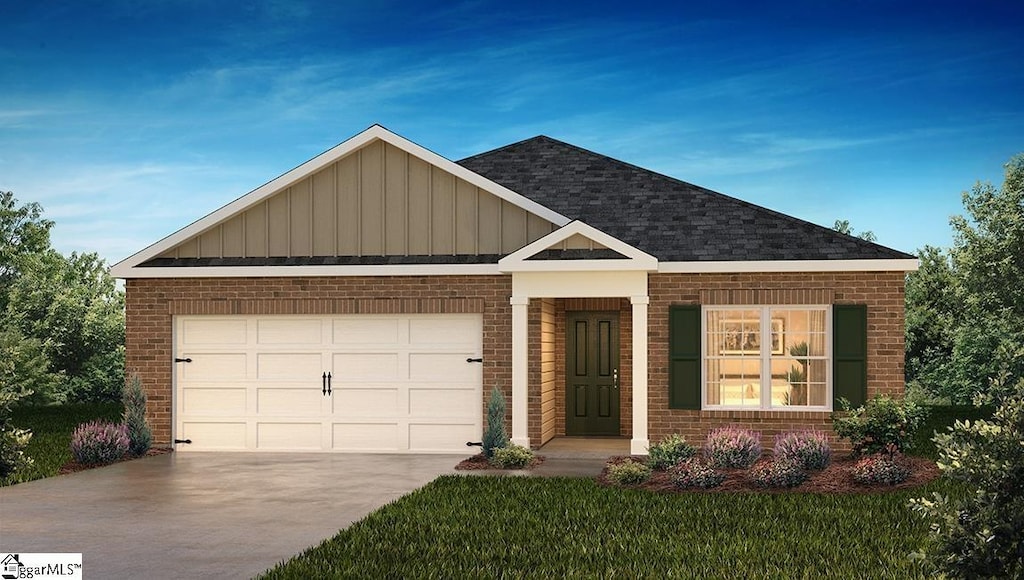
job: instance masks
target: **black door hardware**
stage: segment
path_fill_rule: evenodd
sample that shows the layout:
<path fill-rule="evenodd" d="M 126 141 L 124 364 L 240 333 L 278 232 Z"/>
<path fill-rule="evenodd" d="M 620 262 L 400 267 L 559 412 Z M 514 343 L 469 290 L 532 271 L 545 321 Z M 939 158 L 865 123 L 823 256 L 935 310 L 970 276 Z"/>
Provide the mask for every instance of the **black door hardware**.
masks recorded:
<path fill-rule="evenodd" d="M 175 358 L 174 361 L 176 363 L 184 362 L 185 363 L 191 363 L 193 359 L 189 358 Z"/>
<path fill-rule="evenodd" d="M 466 361 L 468 363 L 482 363 L 484 359 L 480 358 L 467 358 Z"/>
<path fill-rule="evenodd" d="M 466 442 L 466 446 L 470 447 L 474 446 L 478 446 L 482 447 L 483 443 L 481 442 Z"/>
<path fill-rule="evenodd" d="M 327 391 L 327 374 L 325 371 L 322 376 L 322 395 L 326 397 Z"/>
<path fill-rule="evenodd" d="M 193 442 L 189 439 L 174 439 L 174 444 L 190 444 Z"/>
<path fill-rule="evenodd" d="M 331 386 L 331 381 L 332 377 L 330 372 L 328 372 L 327 375 L 327 394 L 329 397 L 332 393 Z"/>

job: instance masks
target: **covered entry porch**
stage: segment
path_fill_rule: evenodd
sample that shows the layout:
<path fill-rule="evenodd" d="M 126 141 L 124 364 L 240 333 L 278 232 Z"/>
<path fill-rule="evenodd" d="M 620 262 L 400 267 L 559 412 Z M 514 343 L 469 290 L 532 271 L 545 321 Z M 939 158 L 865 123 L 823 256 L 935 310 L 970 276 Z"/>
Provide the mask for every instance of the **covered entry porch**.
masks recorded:
<path fill-rule="evenodd" d="M 648 445 L 648 272 L 657 270 L 657 259 L 580 222 L 574 222 L 500 260 L 499 268 L 512 274 L 512 404 L 511 409 L 512 443 L 538 448 L 558 436 L 629 436 L 631 454 L 646 454 Z M 577 259 L 544 259 L 546 250 L 560 244 L 582 245 Z"/>

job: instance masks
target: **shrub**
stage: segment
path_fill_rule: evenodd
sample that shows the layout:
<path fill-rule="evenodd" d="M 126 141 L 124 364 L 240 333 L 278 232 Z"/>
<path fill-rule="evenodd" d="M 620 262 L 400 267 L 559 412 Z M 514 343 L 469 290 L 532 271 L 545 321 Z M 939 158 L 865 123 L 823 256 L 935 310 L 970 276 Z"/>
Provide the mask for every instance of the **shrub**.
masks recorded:
<path fill-rule="evenodd" d="M 690 458 L 682 461 L 669 469 L 670 478 L 677 487 L 684 488 L 711 488 L 716 487 L 722 483 L 726 476 L 722 473 L 717 471 L 703 459 L 697 458 Z"/>
<path fill-rule="evenodd" d="M 123 424 L 108 423 L 97 420 L 79 425 L 72 434 L 71 447 L 72 454 L 79 463 L 90 465 L 113 462 L 124 457 L 128 452 L 130 445 L 127 427 Z"/>
<path fill-rule="evenodd" d="M 0 480 L 3 480 L 17 471 L 29 467 L 32 463 L 32 459 L 23 453 L 33 435 L 30 431 L 15 427 L 11 422 L 12 406 L 31 392 L 26 389 L 18 388 L 5 384 L 0 384 Z"/>
<path fill-rule="evenodd" d="M 762 451 L 758 435 L 750 430 L 733 426 L 729 426 L 713 430 L 709 433 L 703 451 L 713 467 L 724 468 L 746 468 L 750 466 L 760 457 Z"/>
<path fill-rule="evenodd" d="M 646 464 L 630 460 L 616 464 L 608 463 L 608 478 L 615 483 L 621 485 L 633 485 L 642 483 L 648 480 L 652 474 L 651 469 Z"/>
<path fill-rule="evenodd" d="M 910 468 L 901 461 L 899 455 L 891 454 L 877 454 L 864 457 L 857 461 L 851 472 L 854 480 L 862 484 L 884 484 L 893 485 L 905 481 L 911 474 Z"/>
<path fill-rule="evenodd" d="M 649 453 L 647 463 L 652 469 L 663 470 L 675 465 L 681 461 L 692 457 L 696 454 L 697 448 L 686 442 L 684 438 L 677 434 L 672 434 L 667 436 L 656 444 L 649 447 L 648 451 Z"/>
<path fill-rule="evenodd" d="M 750 478 L 757 484 L 763 487 L 794 487 L 804 482 L 807 478 L 807 474 L 798 463 L 777 457 L 771 461 L 764 462 L 754 467 L 749 474 Z"/>
<path fill-rule="evenodd" d="M 853 409 L 847 400 L 839 399 L 844 413 L 833 413 L 832 419 L 834 428 L 838 435 L 851 441 L 854 455 L 868 455 L 882 452 L 891 453 L 904 452 L 912 447 L 914 434 L 921 424 L 927 413 L 926 409 L 911 401 L 895 400 L 888 396 L 876 395 L 863 406 Z"/>
<path fill-rule="evenodd" d="M 495 466 L 504 469 L 519 469 L 527 466 L 534 458 L 534 453 L 528 448 L 518 445 L 509 445 L 505 447 L 494 449 L 490 463 Z"/>
<path fill-rule="evenodd" d="M 1024 383 L 1021 379 L 1000 400 L 991 420 L 958 421 L 945 433 L 936 434 L 934 440 L 939 450 L 938 465 L 943 474 L 966 485 L 970 493 L 943 496 L 937 493 L 930 499 L 913 499 L 912 506 L 930 522 L 930 536 L 918 557 L 924 559 L 932 575 L 956 578 L 1024 578 L 1024 504 L 1020 492 L 1024 485 Z M 990 392 L 1003 391 L 1005 376 L 993 381 Z"/>
<path fill-rule="evenodd" d="M 803 431 L 801 432 L 792 432 L 776 435 L 774 449 L 774 455 L 776 459 L 794 463 L 802 469 L 813 470 L 823 469 L 830 463 L 831 451 L 827 437 L 824 433 L 817 431 Z"/>
<path fill-rule="evenodd" d="M 487 426 L 484 432 L 482 442 L 482 452 L 489 461 L 492 457 L 495 449 L 503 448 L 508 445 L 508 439 L 505 428 L 505 401 L 504 396 L 496 386 L 492 391 L 488 405 L 487 418 Z"/>
<path fill-rule="evenodd" d="M 145 416 L 147 397 L 144 391 L 139 376 L 134 374 L 124 388 L 122 397 L 124 408 L 123 421 L 126 427 L 130 443 L 129 451 L 132 455 L 139 456 L 144 455 L 149 449 L 151 445 L 152 433 Z"/>

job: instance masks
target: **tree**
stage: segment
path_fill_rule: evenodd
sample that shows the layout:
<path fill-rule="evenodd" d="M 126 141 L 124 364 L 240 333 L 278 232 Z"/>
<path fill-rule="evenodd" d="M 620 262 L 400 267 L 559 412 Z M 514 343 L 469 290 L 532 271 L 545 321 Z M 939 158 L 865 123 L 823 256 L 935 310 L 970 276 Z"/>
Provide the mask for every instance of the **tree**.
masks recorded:
<path fill-rule="evenodd" d="M 505 428 L 505 397 L 496 386 L 492 391 L 487 412 L 487 425 L 483 434 L 482 445 L 482 452 L 487 459 L 491 459 L 495 450 L 506 447 L 509 443 Z"/>
<path fill-rule="evenodd" d="M 1005 179 L 1002 189 L 980 182 L 962 196 L 967 216 L 953 216 L 954 243 L 947 256 L 941 250 L 926 247 L 920 254 L 921 270 L 908 276 L 906 289 L 907 335 L 907 379 L 917 381 L 932 393 L 959 403 L 969 402 L 975 394 L 985 392 L 997 374 L 1005 371 L 1011 384 L 1024 376 L 1024 278 L 1024 154 L 1018 154 L 1005 165 Z"/>
<path fill-rule="evenodd" d="M 95 253 L 73 254 L 66 257 L 52 249 L 23 257 L 24 270 L 11 284 L 8 295 L 7 322 L 19 328 L 24 335 L 39 340 L 54 372 L 62 373 L 67 378 L 59 391 L 52 393 L 52 402 L 120 400 L 123 383 L 124 297 L 107 271 L 106 264 Z"/>
<path fill-rule="evenodd" d="M 867 241 L 872 242 L 877 241 L 877 237 L 872 231 L 868 230 L 864 231 L 859 234 L 855 234 L 850 224 L 849 220 L 836 220 L 833 225 L 833 229 L 838 232 L 847 235 L 858 237 Z"/>
<path fill-rule="evenodd" d="M 953 287 L 957 282 L 953 272 L 949 257 L 941 248 L 926 246 L 918 252 L 919 270 L 907 274 L 905 289 L 905 320 L 906 378 L 908 383 L 917 381 L 928 391 L 944 398 L 955 399 L 955 393 L 947 392 L 945 385 L 936 372 L 952 355 L 953 331 L 959 315 L 955 307 L 954 291 Z"/>
<path fill-rule="evenodd" d="M 50 231 L 54 222 L 42 218 L 42 207 L 35 202 L 18 207 L 17 202 L 12 192 L 0 192 L 0 312 L 5 311 L 7 300 L 7 292 L 10 285 L 23 271 L 25 258 L 46 251 L 50 246 Z"/>

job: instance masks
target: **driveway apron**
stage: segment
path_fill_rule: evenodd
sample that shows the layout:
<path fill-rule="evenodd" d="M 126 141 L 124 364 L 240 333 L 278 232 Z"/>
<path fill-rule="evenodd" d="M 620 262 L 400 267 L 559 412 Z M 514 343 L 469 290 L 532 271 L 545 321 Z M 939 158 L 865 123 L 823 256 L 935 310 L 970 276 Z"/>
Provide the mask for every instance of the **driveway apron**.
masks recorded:
<path fill-rule="evenodd" d="M 84 578 L 248 578 L 328 538 L 374 510 L 418 488 L 442 474 L 451 473 L 462 455 L 412 455 L 241 453 L 169 453 L 58 477 L 0 488 L 0 552 L 82 552 Z"/>

